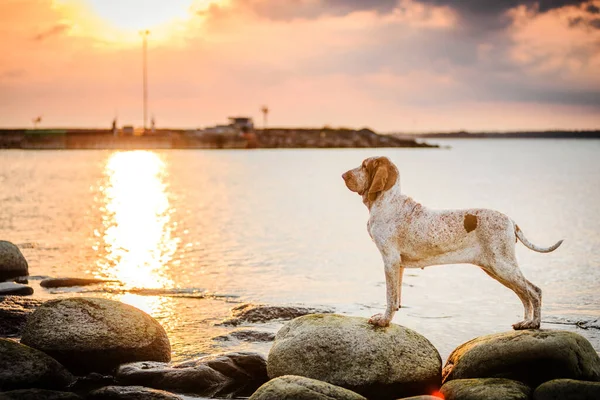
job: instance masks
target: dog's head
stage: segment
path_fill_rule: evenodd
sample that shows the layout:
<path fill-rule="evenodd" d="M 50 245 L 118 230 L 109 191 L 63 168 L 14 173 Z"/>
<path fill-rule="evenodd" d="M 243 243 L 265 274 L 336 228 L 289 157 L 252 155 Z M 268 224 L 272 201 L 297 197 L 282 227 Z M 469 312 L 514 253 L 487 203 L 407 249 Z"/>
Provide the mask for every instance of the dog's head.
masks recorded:
<path fill-rule="evenodd" d="M 398 171 L 395 165 L 386 157 L 372 157 L 364 160 L 360 166 L 346 172 L 342 175 L 346 185 L 351 191 L 356 192 L 363 197 L 363 201 L 370 203 L 374 202 L 381 193 L 389 189 L 395 184 L 398 177 Z"/>

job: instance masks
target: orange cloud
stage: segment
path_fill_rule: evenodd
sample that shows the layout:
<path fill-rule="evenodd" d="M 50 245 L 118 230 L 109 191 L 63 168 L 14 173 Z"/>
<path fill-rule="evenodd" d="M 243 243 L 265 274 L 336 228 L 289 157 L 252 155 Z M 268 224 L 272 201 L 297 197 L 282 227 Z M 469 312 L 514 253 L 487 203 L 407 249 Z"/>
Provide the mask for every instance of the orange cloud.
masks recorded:
<path fill-rule="evenodd" d="M 304 1 L 305 13 L 296 18 L 285 18 L 294 8 L 280 10 L 279 18 L 261 13 L 245 0 L 213 1 L 196 0 L 190 9 L 189 18 L 152 29 L 148 54 L 150 110 L 160 126 L 195 127 L 219 123 L 232 113 L 259 117 L 259 106 L 266 103 L 272 110 L 270 122 L 277 125 L 324 125 L 366 126 L 385 131 L 451 129 L 588 128 L 600 126 L 599 102 L 585 102 L 599 91 L 598 31 L 583 23 L 573 24 L 576 19 L 594 20 L 588 9 L 599 1 L 540 12 L 521 6 L 508 11 L 508 24 L 501 29 L 482 31 L 469 30 L 461 11 L 446 5 L 432 5 L 420 0 L 376 1 L 382 6 L 369 8 L 362 2 L 321 10 L 322 0 Z M 141 40 L 137 32 L 119 30 L 101 18 L 82 0 L 1 0 L 0 15 L 7 16 L 0 30 L 0 123 L 6 126 L 26 126 L 34 115 L 44 114 L 44 124 L 58 126 L 108 126 L 116 113 L 121 123 L 141 124 L 142 61 Z M 260 0 L 261 5 L 276 0 Z"/>

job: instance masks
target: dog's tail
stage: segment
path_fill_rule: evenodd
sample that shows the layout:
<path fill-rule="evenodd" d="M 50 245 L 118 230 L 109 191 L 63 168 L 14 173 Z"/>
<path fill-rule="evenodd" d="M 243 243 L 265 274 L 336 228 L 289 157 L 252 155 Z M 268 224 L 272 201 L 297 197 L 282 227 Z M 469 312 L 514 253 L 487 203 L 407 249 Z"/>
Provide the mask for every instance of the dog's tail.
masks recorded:
<path fill-rule="evenodd" d="M 553 251 L 557 249 L 563 242 L 563 240 L 558 241 L 557 243 L 549 247 L 545 248 L 537 246 L 530 242 L 524 235 L 519 226 L 515 224 L 515 233 L 517 237 L 525 246 L 534 251 L 542 253 L 548 253 Z"/>

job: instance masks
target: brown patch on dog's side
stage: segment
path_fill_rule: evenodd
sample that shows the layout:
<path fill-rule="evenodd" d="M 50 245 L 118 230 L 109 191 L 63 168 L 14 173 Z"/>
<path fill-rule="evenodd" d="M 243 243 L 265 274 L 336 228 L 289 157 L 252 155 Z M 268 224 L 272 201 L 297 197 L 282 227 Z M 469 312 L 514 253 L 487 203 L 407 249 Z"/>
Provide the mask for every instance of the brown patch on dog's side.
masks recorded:
<path fill-rule="evenodd" d="M 478 220 L 476 216 L 471 214 L 466 214 L 464 220 L 464 227 L 468 234 L 469 233 L 476 229 L 478 224 Z"/>

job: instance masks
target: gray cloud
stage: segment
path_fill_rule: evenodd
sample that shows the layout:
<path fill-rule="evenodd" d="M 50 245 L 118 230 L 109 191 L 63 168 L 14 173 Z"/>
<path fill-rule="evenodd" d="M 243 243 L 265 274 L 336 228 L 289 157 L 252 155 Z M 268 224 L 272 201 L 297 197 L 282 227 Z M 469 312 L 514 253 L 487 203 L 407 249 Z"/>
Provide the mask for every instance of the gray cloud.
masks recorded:
<path fill-rule="evenodd" d="M 298 18 L 317 18 L 323 15 L 344 15 L 352 12 L 369 10 L 384 13 L 390 12 L 399 5 L 399 0 L 321 0 L 317 2 L 305 0 L 233 0 L 236 5 L 245 7 L 266 18 L 281 20 L 286 20 Z M 520 5 L 535 7 L 541 12 L 547 11 L 569 5 L 581 5 L 589 2 L 589 0 L 458 0 L 416 0 L 422 3 L 450 7 L 460 12 L 467 19 L 480 18 L 488 16 L 496 18 L 500 18 L 505 11 Z M 596 13 L 600 11 L 595 5 L 589 4 L 586 9 L 590 13 Z"/>

